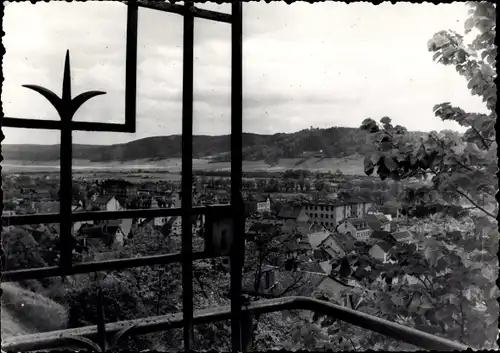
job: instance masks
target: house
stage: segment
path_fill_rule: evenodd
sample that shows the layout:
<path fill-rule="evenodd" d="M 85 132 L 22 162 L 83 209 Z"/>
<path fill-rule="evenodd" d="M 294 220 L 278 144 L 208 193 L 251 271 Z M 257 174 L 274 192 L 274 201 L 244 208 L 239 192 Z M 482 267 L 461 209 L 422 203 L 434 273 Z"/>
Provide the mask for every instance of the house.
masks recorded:
<path fill-rule="evenodd" d="M 354 218 L 349 218 L 344 220 L 343 220 L 341 224 L 337 227 L 337 232 L 355 237 L 359 241 L 365 242 L 370 238 L 372 231 L 368 224 L 364 219 Z"/>
<path fill-rule="evenodd" d="M 170 234 L 177 235 L 181 235 L 182 233 L 182 218 L 179 216 L 170 216 L 172 217 L 167 217 L 167 221 L 163 224 L 170 232 Z"/>
<path fill-rule="evenodd" d="M 326 252 L 332 257 L 330 258 L 336 259 L 344 256 L 348 250 L 348 249 L 343 248 L 345 247 L 341 245 L 341 242 L 337 239 L 339 238 L 338 233 L 331 233 L 319 244 L 319 248 L 324 250 Z"/>
<path fill-rule="evenodd" d="M 399 218 L 400 214 L 400 211 L 398 206 L 394 204 L 387 203 L 381 206 L 380 207 L 380 212 L 381 212 L 386 215 L 390 215 L 392 219 L 395 219 Z"/>
<path fill-rule="evenodd" d="M 121 220 L 121 224 L 120 226 L 123 233 L 127 238 L 131 233 L 132 233 L 134 225 L 133 219 L 129 218 L 130 219 L 123 219 Z"/>
<path fill-rule="evenodd" d="M 399 243 L 411 244 L 416 242 L 416 240 L 413 234 L 408 230 L 403 230 L 401 231 L 392 233 L 392 237 Z"/>
<path fill-rule="evenodd" d="M 126 197 L 135 196 L 137 193 L 137 187 L 133 184 L 125 180 L 114 180 L 106 180 L 102 182 L 100 186 L 104 194 L 111 196 L 120 197 Z"/>
<path fill-rule="evenodd" d="M 161 206 L 166 206 L 164 201 L 160 199 L 152 198 L 150 208 L 155 209 L 161 208 L 159 207 Z M 164 225 L 167 221 L 167 217 L 158 217 L 153 220 L 154 227 L 155 226 L 160 227 Z"/>
<path fill-rule="evenodd" d="M 284 206 L 281 210 L 278 215 L 278 219 L 279 218 L 286 220 L 293 220 L 293 221 L 306 223 L 310 220 L 306 213 L 303 206 L 297 205 L 289 204 Z"/>
<path fill-rule="evenodd" d="M 308 225 L 309 218 L 306 213 L 303 206 L 298 205 L 288 204 L 283 207 L 278 215 L 278 218 L 283 220 L 285 223 L 283 227 L 283 232 L 289 232 L 294 230 L 298 227 L 306 228 Z"/>
<path fill-rule="evenodd" d="M 364 215 L 368 214 L 369 209 L 372 207 L 372 202 L 367 201 L 359 198 L 355 199 L 351 199 L 348 201 L 351 206 L 351 217 L 356 218 L 360 218 L 364 217 Z"/>
<path fill-rule="evenodd" d="M 380 213 L 375 213 L 377 214 L 369 214 L 364 217 L 364 218 L 370 227 L 373 231 L 378 230 L 389 232 L 391 227 L 390 221 L 385 215 Z"/>
<path fill-rule="evenodd" d="M 396 246 L 397 242 L 396 240 L 390 232 L 382 231 L 373 231 L 373 233 L 371 235 L 371 240 L 375 243 L 379 241 L 385 241 Z"/>
<path fill-rule="evenodd" d="M 271 212 L 271 202 L 268 194 L 265 196 L 257 194 L 248 194 L 244 200 L 246 211 L 248 213 L 259 212 L 257 213 Z"/>
<path fill-rule="evenodd" d="M 285 222 L 289 220 L 293 221 L 296 223 L 306 223 L 310 220 L 306 213 L 303 206 L 297 205 L 289 204 L 284 206 L 283 207 L 279 213 L 278 216 L 279 219 L 283 219 Z"/>
<path fill-rule="evenodd" d="M 83 246 L 86 247 L 90 245 L 96 245 L 103 244 L 108 247 L 117 246 L 123 245 L 125 237 L 119 225 L 102 224 L 97 226 L 91 225 L 82 225 L 79 231 L 79 236 L 83 242 Z"/>
<path fill-rule="evenodd" d="M 393 244 L 390 243 L 386 241 L 381 241 L 374 245 L 373 245 L 369 251 L 369 255 L 374 258 L 379 260 L 385 263 L 388 262 L 388 258 L 390 250 L 394 247 Z"/>
<path fill-rule="evenodd" d="M 310 244 L 312 249 L 317 249 L 322 242 L 332 234 L 328 231 L 322 231 L 320 232 L 315 232 L 307 235 L 307 238 Z"/>
<path fill-rule="evenodd" d="M 110 196 L 104 195 L 106 196 L 100 196 L 95 199 L 95 201 L 91 202 L 91 207 L 97 209 L 101 211 L 119 211 L 123 209 L 119 202 L 118 201 L 114 196 Z"/>

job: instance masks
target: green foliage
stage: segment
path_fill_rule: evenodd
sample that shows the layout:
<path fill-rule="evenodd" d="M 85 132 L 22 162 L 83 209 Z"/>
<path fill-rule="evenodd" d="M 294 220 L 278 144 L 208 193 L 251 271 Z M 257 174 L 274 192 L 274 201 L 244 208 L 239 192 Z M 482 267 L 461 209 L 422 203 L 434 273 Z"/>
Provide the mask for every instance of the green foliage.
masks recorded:
<path fill-rule="evenodd" d="M 495 4 L 486 2 L 470 3 L 471 10 L 465 26 L 468 32 L 473 26 L 480 32 L 471 44 L 466 45 L 461 35 L 446 30 L 435 34 L 429 42 L 429 50 L 434 53 L 434 60 L 445 65 L 453 65 L 460 74 L 466 78 L 472 94 L 480 96 L 489 110 L 489 114 L 469 113 L 448 103 L 437 104 L 434 108 L 435 115 L 443 120 L 451 120 L 468 128 L 463 136 L 449 131 L 431 132 L 417 143 L 413 141 L 404 127 L 391 125 L 391 118 L 383 117 L 378 124 L 374 119 L 365 119 L 361 125 L 361 129 L 368 132 L 375 149 L 364 159 L 365 174 L 370 175 L 376 171 L 381 179 L 391 178 L 395 180 L 432 177 L 432 188 L 419 193 L 427 198 L 441 197 L 448 202 L 458 202 L 462 200 L 474 206 L 494 219 L 496 215 L 488 206 L 493 204 L 496 190 L 496 148 L 494 124 L 496 120 L 496 86 L 494 81 L 496 77 L 495 64 L 496 47 L 494 43 L 495 31 Z"/>
<path fill-rule="evenodd" d="M 3 270 L 15 270 L 48 266 L 41 255 L 41 249 L 39 245 L 32 235 L 22 229 L 16 228 L 10 231 L 2 232 L 2 246 L 5 252 L 5 263 L 2 267 Z"/>
<path fill-rule="evenodd" d="M 495 282 L 498 275 L 495 252 L 498 242 L 498 234 L 492 234 L 487 237 L 478 233 L 477 228 L 470 220 L 462 220 L 462 228 L 469 228 L 466 232 L 454 238 L 447 232 L 430 232 L 431 236 L 426 238 L 418 243 L 418 248 L 414 245 L 397 245 L 390 253 L 392 262 L 383 264 L 367 256 L 358 254 L 349 255 L 345 259 L 349 265 L 349 276 L 356 274 L 364 289 L 357 294 L 362 303 L 359 310 L 427 332 L 466 344 L 474 348 L 487 349 L 494 348 L 497 333 L 498 305 L 496 299 L 499 294 Z M 425 219 L 424 224 L 433 223 L 434 219 Z M 447 223 L 444 219 L 441 227 L 450 222 L 449 217 Z"/>
<path fill-rule="evenodd" d="M 136 286 L 130 286 L 130 280 L 126 280 L 123 276 L 108 275 L 99 282 L 103 291 L 106 322 L 112 322 L 131 319 L 138 316 L 144 316 L 146 310 L 143 304 L 140 300 L 141 296 L 137 293 Z M 70 326 L 75 327 L 97 324 L 98 316 L 97 308 L 98 294 L 95 281 L 88 281 L 85 285 L 77 287 L 68 291 L 66 295 L 66 299 L 70 307 Z"/>

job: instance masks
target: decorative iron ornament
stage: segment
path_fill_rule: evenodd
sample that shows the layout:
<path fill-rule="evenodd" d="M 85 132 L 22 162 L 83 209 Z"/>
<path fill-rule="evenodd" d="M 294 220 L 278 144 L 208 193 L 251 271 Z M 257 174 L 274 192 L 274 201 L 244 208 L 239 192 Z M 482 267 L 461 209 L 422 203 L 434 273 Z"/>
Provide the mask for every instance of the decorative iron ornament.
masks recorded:
<path fill-rule="evenodd" d="M 58 112 L 61 122 L 60 161 L 60 191 L 59 195 L 60 205 L 60 232 L 59 236 L 60 258 L 60 266 L 64 269 L 69 269 L 72 265 L 72 250 L 73 250 L 71 217 L 72 211 L 71 205 L 72 201 L 72 128 L 71 124 L 73 117 L 76 112 L 85 102 L 94 97 L 105 94 L 105 92 L 99 91 L 90 91 L 82 93 L 74 98 L 71 97 L 71 80 L 70 59 L 69 50 L 66 51 L 61 99 L 49 89 L 36 85 L 24 85 L 22 86 L 39 93 L 47 99 Z"/>
<path fill-rule="evenodd" d="M 67 50 L 65 60 L 63 79 L 62 95 L 60 99 L 55 93 L 48 89 L 37 85 L 24 85 L 22 86 L 33 90 L 44 96 L 54 107 L 57 111 L 62 122 L 70 122 L 78 109 L 88 100 L 96 96 L 106 94 L 106 92 L 100 91 L 90 91 L 82 93 L 73 99 L 71 97 L 71 84 L 70 59 L 69 50 Z"/>

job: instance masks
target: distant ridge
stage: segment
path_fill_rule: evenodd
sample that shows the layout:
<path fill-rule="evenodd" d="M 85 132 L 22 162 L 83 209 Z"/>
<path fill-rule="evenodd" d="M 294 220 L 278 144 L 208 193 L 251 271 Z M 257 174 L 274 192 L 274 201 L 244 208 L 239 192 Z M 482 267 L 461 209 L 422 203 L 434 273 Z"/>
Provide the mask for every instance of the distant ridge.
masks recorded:
<path fill-rule="evenodd" d="M 265 160 L 270 160 L 282 158 L 304 158 L 313 154 L 320 158 L 337 158 L 355 155 L 365 155 L 371 148 L 366 139 L 366 132 L 356 128 L 334 127 L 323 129 L 315 128 L 302 130 L 294 133 L 279 133 L 272 135 L 264 135 L 249 133 L 243 133 L 243 158 L 248 161 Z M 181 157 L 181 135 L 170 135 L 145 138 L 122 144 L 106 145 L 73 145 L 73 158 L 95 162 L 123 162 L 137 160 L 158 160 Z M 14 145 L 3 144 L 2 149 L 3 158 L 7 163 L 9 160 L 39 162 L 59 161 L 59 145 L 34 145 L 30 144 Z M 221 162 L 230 160 L 230 135 L 212 136 L 198 135 L 193 137 L 193 158 L 209 158 Z M 426 133 L 414 132 L 415 136 L 421 136 Z"/>

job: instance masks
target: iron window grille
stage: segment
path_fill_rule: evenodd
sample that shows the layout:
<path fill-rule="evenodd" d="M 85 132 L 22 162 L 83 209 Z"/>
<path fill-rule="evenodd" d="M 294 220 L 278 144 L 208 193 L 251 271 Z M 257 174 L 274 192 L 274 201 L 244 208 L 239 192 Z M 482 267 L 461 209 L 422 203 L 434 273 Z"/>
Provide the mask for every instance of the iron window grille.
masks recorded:
<path fill-rule="evenodd" d="M 24 86 L 44 95 L 55 108 L 60 116 L 60 121 L 6 117 L 1 118 L 4 127 L 61 130 L 60 158 L 60 213 L 53 213 L 2 217 L 2 226 L 10 226 L 43 223 L 60 223 L 60 262 L 58 266 L 7 271 L 2 272 L 1 281 L 6 282 L 106 271 L 122 270 L 128 268 L 182 262 L 182 272 L 183 306 L 182 313 L 104 324 L 103 320 L 97 325 L 9 338 L 2 341 L 2 350 L 37 350 L 75 345 L 75 336 L 87 348 L 107 349 L 104 334 L 115 334 L 117 341 L 124 333 L 144 334 L 182 326 L 184 331 L 184 349 L 190 350 L 193 337 L 193 324 L 231 319 L 231 342 L 233 351 L 250 351 L 252 315 L 285 310 L 300 309 L 322 313 L 370 330 L 429 349 L 448 350 L 458 350 L 467 349 L 464 345 L 330 303 L 306 297 L 288 297 L 244 303 L 242 299 L 242 267 L 244 259 L 244 240 L 242 235 L 245 231 L 244 204 L 241 196 L 242 162 L 242 2 L 231 2 L 232 12 L 228 14 L 196 8 L 190 0 L 181 5 L 155 1 L 138 0 L 124 2 L 127 6 L 126 81 L 125 98 L 125 120 L 124 124 L 71 121 L 74 113 L 86 100 L 106 93 L 99 91 L 86 92 L 72 99 L 71 95 L 70 58 L 67 51 L 65 64 L 61 99 L 54 93 L 40 86 L 28 85 Z M 164 208 L 115 211 L 96 211 L 72 213 L 72 131 L 100 131 L 134 133 L 136 128 L 137 39 L 138 12 L 140 7 L 183 15 L 183 87 L 182 110 L 182 195 L 181 208 L 169 209 Z M 231 204 L 197 207 L 192 206 L 192 183 L 193 61 L 194 17 L 231 24 L 231 172 Z M 81 221 L 178 216 L 182 217 L 182 251 L 178 253 L 72 264 L 72 223 Z M 201 214 L 215 217 L 225 214 L 232 218 L 234 236 L 229 255 L 231 278 L 231 306 L 193 311 L 192 261 L 214 256 L 205 252 L 192 253 L 192 230 L 189 220 L 191 216 Z M 88 339 L 98 340 L 98 345 Z"/>

